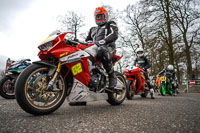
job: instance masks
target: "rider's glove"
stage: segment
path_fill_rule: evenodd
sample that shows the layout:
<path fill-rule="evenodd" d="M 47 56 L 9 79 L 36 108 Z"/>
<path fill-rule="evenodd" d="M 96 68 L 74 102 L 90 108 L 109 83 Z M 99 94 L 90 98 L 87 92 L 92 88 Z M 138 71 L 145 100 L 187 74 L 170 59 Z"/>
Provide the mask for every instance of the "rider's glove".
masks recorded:
<path fill-rule="evenodd" d="M 105 40 L 100 40 L 98 43 L 98 44 L 100 47 L 105 45 Z"/>

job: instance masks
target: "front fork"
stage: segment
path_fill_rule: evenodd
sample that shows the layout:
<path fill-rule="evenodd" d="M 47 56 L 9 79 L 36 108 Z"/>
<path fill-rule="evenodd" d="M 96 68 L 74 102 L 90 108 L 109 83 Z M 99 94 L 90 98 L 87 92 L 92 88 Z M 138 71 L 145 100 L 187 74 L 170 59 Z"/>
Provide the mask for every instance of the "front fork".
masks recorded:
<path fill-rule="evenodd" d="M 53 86 L 60 72 L 61 68 L 61 62 L 59 61 L 56 71 L 53 76 L 53 77 L 48 84 L 47 89 L 47 90 L 52 91 L 53 90 Z"/>
<path fill-rule="evenodd" d="M 132 86 L 130 86 L 133 91 L 135 91 L 136 90 L 135 85 L 135 79 L 133 78 L 127 78 L 128 81 L 129 79 L 132 83 Z"/>

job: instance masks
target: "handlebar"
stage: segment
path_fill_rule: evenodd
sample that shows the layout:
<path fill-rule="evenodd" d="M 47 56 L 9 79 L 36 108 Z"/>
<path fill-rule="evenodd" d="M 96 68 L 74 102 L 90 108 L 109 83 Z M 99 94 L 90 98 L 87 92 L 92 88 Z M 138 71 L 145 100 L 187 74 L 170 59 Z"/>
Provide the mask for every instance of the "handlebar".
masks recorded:
<path fill-rule="evenodd" d="M 65 40 L 66 43 L 70 43 L 74 45 L 71 45 L 75 47 L 77 45 L 82 44 L 88 46 L 88 43 L 86 43 L 74 40 Z"/>

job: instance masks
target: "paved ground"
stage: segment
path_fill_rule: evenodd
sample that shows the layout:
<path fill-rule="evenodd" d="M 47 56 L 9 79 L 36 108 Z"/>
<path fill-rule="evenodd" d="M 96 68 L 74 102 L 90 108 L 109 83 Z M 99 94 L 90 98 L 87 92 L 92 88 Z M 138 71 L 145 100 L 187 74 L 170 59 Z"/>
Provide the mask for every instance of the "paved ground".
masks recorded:
<path fill-rule="evenodd" d="M 43 116 L 35 116 L 25 113 L 18 105 L 15 100 L 7 100 L 0 97 L 0 133 L 39 133 L 37 132 L 46 133 L 77 133 L 75 132 L 84 133 L 88 133 L 101 132 L 105 133 L 109 132 L 128 133 L 134 132 L 135 133 L 139 132 L 162 133 L 172 133 L 176 132 L 183 133 L 200 133 L 200 93 L 193 94 L 189 94 L 181 93 L 178 97 L 170 96 L 157 96 L 155 100 L 151 100 L 150 98 L 140 98 L 140 96 L 136 96 L 132 101 L 125 100 L 123 104 L 119 106 L 111 106 L 105 101 L 87 103 L 89 104 L 86 106 L 74 106 L 72 107 L 68 105 L 67 101 L 55 112 L 49 115 Z"/>

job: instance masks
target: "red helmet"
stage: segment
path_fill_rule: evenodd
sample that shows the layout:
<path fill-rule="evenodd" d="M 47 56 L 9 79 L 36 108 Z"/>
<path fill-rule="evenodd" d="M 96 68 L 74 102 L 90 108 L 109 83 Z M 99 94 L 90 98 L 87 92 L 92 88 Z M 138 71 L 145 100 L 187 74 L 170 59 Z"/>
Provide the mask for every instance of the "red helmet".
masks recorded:
<path fill-rule="evenodd" d="M 108 19 L 108 13 L 104 7 L 98 7 L 97 9 L 96 7 L 94 14 L 95 20 L 97 25 L 105 25 L 103 24 L 107 23 Z"/>

